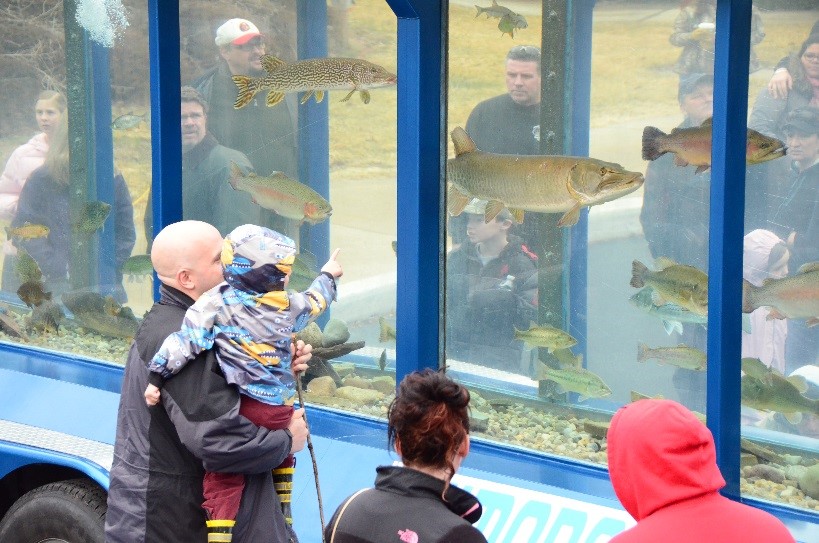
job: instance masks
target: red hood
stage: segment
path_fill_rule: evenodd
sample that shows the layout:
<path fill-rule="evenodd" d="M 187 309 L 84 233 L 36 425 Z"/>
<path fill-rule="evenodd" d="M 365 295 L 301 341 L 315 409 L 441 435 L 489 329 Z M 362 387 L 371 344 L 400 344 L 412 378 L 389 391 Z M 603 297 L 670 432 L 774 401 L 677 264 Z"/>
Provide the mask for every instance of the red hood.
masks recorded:
<path fill-rule="evenodd" d="M 711 432 L 685 407 L 673 401 L 649 399 L 625 405 L 613 416 L 608 433 L 608 462 L 612 484 L 619 500 L 626 510 L 638 521 L 668 505 L 719 490 L 726 484 L 717 467 L 714 442 Z"/>

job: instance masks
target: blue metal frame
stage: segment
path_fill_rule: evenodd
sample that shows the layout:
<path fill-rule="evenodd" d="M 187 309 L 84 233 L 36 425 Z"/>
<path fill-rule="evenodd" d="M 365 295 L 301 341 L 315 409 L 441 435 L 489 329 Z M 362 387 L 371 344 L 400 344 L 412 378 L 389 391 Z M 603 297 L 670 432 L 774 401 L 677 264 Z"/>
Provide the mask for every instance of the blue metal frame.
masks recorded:
<path fill-rule="evenodd" d="M 440 274 L 443 251 L 441 240 L 441 219 L 443 206 L 441 182 L 445 170 L 446 142 L 444 131 L 446 116 L 444 89 L 445 32 L 449 1 L 431 2 L 424 0 L 386 0 L 398 18 L 398 113 L 397 202 L 397 242 L 399 249 L 397 259 L 396 328 L 401 330 L 401 338 L 397 343 L 396 379 L 400 381 L 408 373 L 426 367 L 438 368 L 440 356 Z"/>
<path fill-rule="evenodd" d="M 712 152 L 712 171 L 710 191 L 708 337 L 707 404 L 707 421 L 716 441 L 718 463 L 727 484 L 722 493 L 732 498 L 739 499 L 740 382 L 741 310 L 741 280 L 742 275 L 745 179 L 745 162 L 748 73 L 751 18 L 751 0 L 719 0 L 717 4 L 717 27 L 723 30 L 716 35 Z"/>

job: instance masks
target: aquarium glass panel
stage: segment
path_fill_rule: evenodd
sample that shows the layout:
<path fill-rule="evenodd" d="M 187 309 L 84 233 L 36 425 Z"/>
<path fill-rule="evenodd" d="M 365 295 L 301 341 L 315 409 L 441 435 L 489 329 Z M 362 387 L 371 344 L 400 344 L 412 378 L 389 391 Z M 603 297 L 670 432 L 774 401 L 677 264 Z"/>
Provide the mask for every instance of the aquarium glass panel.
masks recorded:
<path fill-rule="evenodd" d="M 325 312 L 296 335 L 314 346 L 313 357 L 304 380 L 305 400 L 382 417 L 395 386 L 396 182 L 396 17 L 382 0 L 287 2 L 245 2 L 239 11 L 232 2 L 180 1 L 181 106 L 183 218 L 209 221 L 224 235 L 247 223 L 266 227 L 292 239 L 297 251 L 288 285 L 294 300 L 302 299 L 336 248 L 344 277 L 337 282 L 338 297 Z M 243 256 L 240 244 L 234 244 L 233 260 Z"/>
<path fill-rule="evenodd" d="M 11 2 L 4 6 L 1 74 L 3 81 L 0 132 L 4 169 L 2 176 L 2 220 L 5 232 L 2 280 L 2 340 L 81 355 L 122 365 L 141 314 L 151 303 L 150 271 L 134 272 L 134 256 L 146 251 L 140 224 L 150 182 L 150 155 L 147 24 L 145 5 L 127 11 L 115 5 L 102 17 L 86 3 L 47 3 Z"/>
<path fill-rule="evenodd" d="M 708 121 L 713 111 L 715 4 L 707 1 L 665 7 L 638 2 L 596 3 L 575 2 L 579 24 L 567 30 L 565 2 L 487 2 L 449 4 L 446 277 L 446 368 L 473 392 L 473 429 L 480 438 L 603 466 L 607 461 L 606 434 L 611 416 L 621 406 L 644 397 L 675 399 L 704 419 L 707 365 L 715 363 L 706 354 L 711 129 Z M 765 465 L 743 474 L 743 492 L 815 510 L 816 504 L 794 477 L 816 465 L 816 441 L 791 447 L 779 432 L 745 427 L 751 440 L 772 439 L 778 457 L 743 450 L 743 463 Z M 808 35 L 815 17 L 779 5 L 753 9 L 749 94 L 752 100 L 767 85 L 776 65 Z M 748 213 L 750 228 L 753 206 L 778 206 L 786 196 L 753 183 L 788 165 L 778 136 L 760 128 L 750 141 Z M 816 402 L 798 392 L 790 400 L 815 414 Z M 799 201 L 812 218 L 816 183 L 810 183 L 810 192 Z M 780 381 L 759 370 L 763 397 Z M 817 370 L 815 341 L 801 361 Z M 783 328 L 785 321 L 761 318 L 762 327 Z M 815 252 L 816 231 L 802 239 Z M 771 304 L 770 297 L 754 295 L 756 305 Z M 768 412 L 787 410 L 778 398 Z M 743 315 L 744 330 L 757 317 Z M 622 43 L 624 24 L 629 28 L 628 44 Z M 783 247 L 779 247 L 776 262 L 781 267 Z M 797 464 L 789 467 L 770 458 Z"/>
<path fill-rule="evenodd" d="M 819 72 L 819 9 L 814 3 L 796 2 L 791 9 L 762 9 L 770 3 L 758 2 L 766 36 L 756 48 L 761 69 L 750 76 L 749 103 L 749 134 L 743 254 L 743 311 L 741 399 L 742 418 L 741 491 L 745 495 L 813 510 L 819 509 L 819 381 L 819 327 L 812 327 L 819 310 L 819 162 L 819 87 L 815 85 Z M 786 147 L 786 156 L 755 164 L 768 153 L 779 156 Z"/>

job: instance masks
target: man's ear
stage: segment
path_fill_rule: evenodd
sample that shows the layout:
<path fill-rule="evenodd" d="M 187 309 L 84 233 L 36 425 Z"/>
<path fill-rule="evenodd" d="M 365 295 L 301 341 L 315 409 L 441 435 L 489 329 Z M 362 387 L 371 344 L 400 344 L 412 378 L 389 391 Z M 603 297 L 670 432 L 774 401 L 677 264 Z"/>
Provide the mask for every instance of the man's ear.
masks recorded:
<path fill-rule="evenodd" d="M 190 270 L 183 268 L 177 272 L 176 278 L 179 285 L 189 290 L 195 288 L 195 280 Z"/>
<path fill-rule="evenodd" d="M 400 456 L 402 455 L 401 451 L 401 447 L 399 438 L 396 435 L 394 442 L 394 448 L 397 454 Z"/>

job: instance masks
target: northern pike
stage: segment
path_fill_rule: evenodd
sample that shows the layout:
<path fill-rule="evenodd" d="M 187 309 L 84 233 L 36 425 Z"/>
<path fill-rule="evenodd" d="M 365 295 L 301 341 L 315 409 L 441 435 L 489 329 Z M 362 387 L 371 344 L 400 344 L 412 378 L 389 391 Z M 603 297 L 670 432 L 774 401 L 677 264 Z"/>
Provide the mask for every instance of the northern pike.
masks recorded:
<path fill-rule="evenodd" d="M 643 343 L 638 343 L 638 354 L 637 358 L 638 362 L 644 362 L 650 359 L 654 359 L 658 360 L 660 364 L 667 364 L 686 369 L 697 371 L 705 371 L 707 362 L 706 353 L 698 349 L 681 344 L 675 347 L 665 347 L 651 348 Z"/>
<path fill-rule="evenodd" d="M 309 59 L 288 63 L 272 55 L 262 55 L 261 62 L 268 75 L 256 78 L 243 75 L 236 75 L 231 77 L 238 88 L 237 98 L 234 104 L 234 109 L 240 109 L 249 103 L 259 91 L 268 89 L 266 101 L 267 106 L 274 106 L 282 101 L 285 93 L 296 92 L 306 92 L 299 103 L 304 104 L 314 94 L 317 102 L 322 102 L 325 91 L 336 90 L 350 90 L 341 101 L 348 101 L 357 90 L 360 94 L 361 99 L 366 105 L 370 100 L 369 89 L 395 85 L 397 81 L 397 76 L 378 65 L 362 59 L 334 57 Z"/>
<path fill-rule="evenodd" d="M 259 176 L 254 173 L 245 175 L 237 164 L 231 162 L 231 177 L 229 181 L 233 189 L 247 192 L 251 195 L 254 202 L 266 209 L 272 210 L 284 217 L 313 224 L 321 223 L 331 215 L 332 207 L 322 196 L 310 187 L 292 179 L 283 173 L 275 172 L 269 176 Z"/>
<path fill-rule="evenodd" d="M 688 128 L 674 128 L 669 135 L 654 126 L 648 126 L 644 128 L 642 140 L 642 159 L 651 161 L 655 160 L 664 154 L 670 152 L 675 154 L 674 163 L 679 166 L 696 165 L 696 174 L 710 168 L 712 149 L 712 121 L 709 117 L 700 126 Z M 764 162 L 784 156 L 786 152 L 785 144 L 780 140 L 762 134 L 752 129 L 748 129 L 746 148 L 746 163 L 750 165 Z"/>
<path fill-rule="evenodd" d="M 772 278 L 765 279 L 761 287 L 757 287 L 747 281 L 743 280 L 742 298 L 742 309 L 743 313 L 749 313 L 762 306 L 771 307 L 769 318 L 805 319 L 808 326 L 819 324 L 819 262 L 813 262 L 802 265 L 794 275 L 776 279 Z"/>
<path fill-rule="evenodd" d="M 660 270 L 651 272 L 641 261 L 634 260 L 632 266 L 632 277 L 630 283 L 631 287 L 640 288 L 649 285 L 655 290 L 654 299 L 655 305 L 661 305 L 670 302 L 698 315 L 707 316 L 708 294 L 708 277 L 704 272 L 692 266 L 679 264 L 667 258 L 661 257 L 656 260 Z"/>
<path fill-rule="evenodd" d="M 613 200 L 637 190 L 645 182 L 642 173 L 627 171 L 620 165 L 586 157 L 539 155 L 505 155 L 479 151 L 463 128 L 457 126 L 451 133 L 456 156 L 447 161 L 447 178 L 450 183 L 448 191 L 448 210 L 454 216 L 459 215 L 472 198 L 486 200 L 485 221 L 490 222 L 506 206 L 518 223 L 522 222 L 525 211 L 549 213 L 565 212 L 558 222 L 558 226 L 571 226 L 577 222 L 582 208 Z"/>
<path fill-rule="evenodd" d="M 560 369 L 552 368 L 539 361 L 534 380 L 550 380 L 559 384 L 564 391 L 576 392 L 580 395 L 578 400 L 583 401 L 589 398 L 598 398 L 607 396 L 611 394 L 611 390 L 599 376 L 583 368 L 571 367 Z"/>

